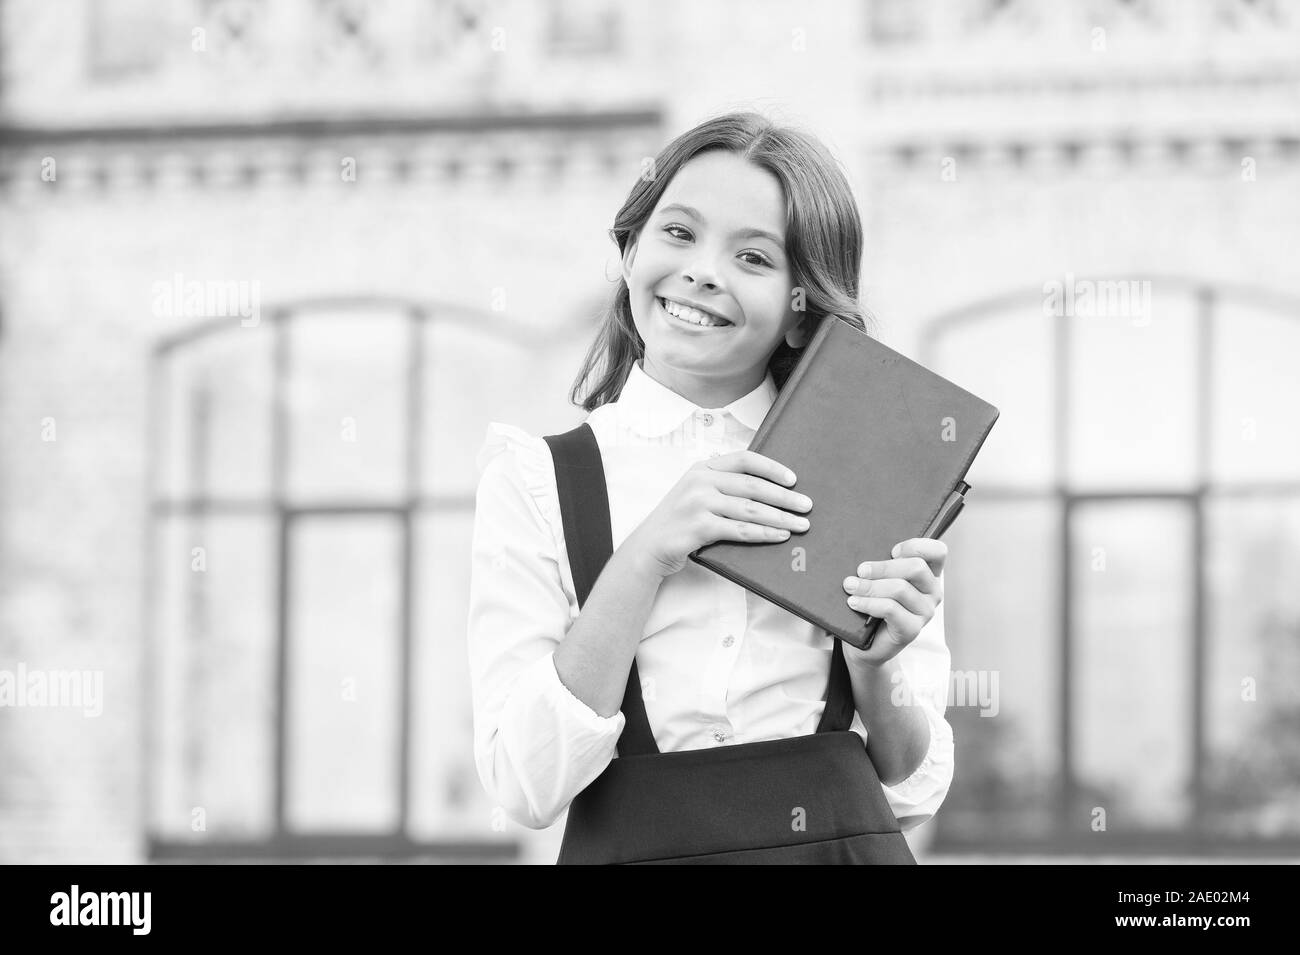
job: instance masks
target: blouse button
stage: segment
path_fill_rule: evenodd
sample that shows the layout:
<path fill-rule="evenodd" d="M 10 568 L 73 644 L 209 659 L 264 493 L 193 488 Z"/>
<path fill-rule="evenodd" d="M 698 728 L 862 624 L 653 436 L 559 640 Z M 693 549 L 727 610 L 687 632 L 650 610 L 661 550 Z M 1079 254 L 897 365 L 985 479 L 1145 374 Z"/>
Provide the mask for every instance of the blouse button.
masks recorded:
<path fill-rule="evenodd" d="M 719 729 L 714 731 L 713 738 L 718 744 L 725 743 L 728 737 L 726 733 Z"/>
<path fill-rule="evenodd" d="M 703 424 L 707 427 L 712 425 L 714 420 L 713 416 L 708 413 L 703 413 L 701 416 L 701 420 Z"/>
<path fill-rule="evenodd" d="M 730 647 L 734 644 L 735 640 L 733 635 L 728 634 L 722 642 L 724 647 Z"/>

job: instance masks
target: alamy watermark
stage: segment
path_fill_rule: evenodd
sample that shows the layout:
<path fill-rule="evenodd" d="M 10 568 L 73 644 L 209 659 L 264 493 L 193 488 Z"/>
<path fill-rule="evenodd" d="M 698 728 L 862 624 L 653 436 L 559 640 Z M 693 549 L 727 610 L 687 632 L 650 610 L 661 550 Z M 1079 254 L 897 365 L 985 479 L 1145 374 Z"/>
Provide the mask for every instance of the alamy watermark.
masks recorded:
<path fill-rule="evenodd" d="M 56 926 L 130 926 L 134 935 L 148 935 L 151 930 L 151 891 L 94 892 L 81 890 L 79 884 L 72 884 L 68 892 L 57 892 L 51 895 L 50 924 Z"/>
<path fill-rule="evenodd" d="M 0 707 L 81 708 L 85 717 L 100 717 L 103 706 L 103 670 L 29 670 L 24 662 L 19 662 L 16 670 L 0 669 Z"/>
<path fill-rule="evenodd" d="M 152 312 L 158 317 L 240 317 L 242 327 L 256 327 L 260 322 L 260 282 L 244 280 L 186 280 L 182 273 L 176 272 L 169 281 L 154 281 L 152 288 Z"/>
<path fill-rule="evenodd" d="M 979 709 L 981 717 L 995 717 L 1000 710 L 999 693 L 999 670 L 952 670 L 946 686 L 935 687 L 930 692 L 914 688 L 904 677 L 902 669 L 895 672 L 892 679 L 895 685 L 891 691 L 891 702 L 896 706 L 912 705 L 918 697 L 929 698 L 937 707 L 942 701 L 947 708 L 973 706 Z"/>
<path fill-rule="evenodd" d="M 1057 317 L 1071 316 L 1088 317 L 1125 317 L 1133 319 L 1133 325 L 1148 325 L 1151 319 L 1151 282 L 1147 280 L 1105 280 L 1077 279 L 1073 273 L 1066 273 L 1063 280 L 1051 279 L 1043 284 L 1043 310 L 1045 315 Z"/>

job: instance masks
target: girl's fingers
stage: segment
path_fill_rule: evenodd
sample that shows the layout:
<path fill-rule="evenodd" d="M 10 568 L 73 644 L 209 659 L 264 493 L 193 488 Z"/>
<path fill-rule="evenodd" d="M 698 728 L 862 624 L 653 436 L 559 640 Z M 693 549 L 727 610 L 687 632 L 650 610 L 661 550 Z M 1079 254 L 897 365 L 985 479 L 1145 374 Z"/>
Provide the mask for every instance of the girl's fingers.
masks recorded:
<path fill-rule="evenodd" d="M 883 597 L 856 597 L 852 599 L 855 603 L 854 609 L 873 617 L 883 619 L 892 632 L 903 637 L 904 641 L 910 643 L 920 632 L 927 621 L 909 612 L 894 599 Z"/>
<path fill-rule="evenodd" d="M 793 485 L 797 479 L 797 475 L 789 468 L 773 459 L 761 454 L 747 450 L 743 450 L 700 461 L 698 465 L 714 470 L 753 474 L 783 486 Z"/>
<path fill-rule="evenodd" d="M 807 518 L 749 498 L 733 496 L 720 492 L 713 500 L 712 510 L 719 516 L 756 524 L 768 525 L 798 533 L 808 530 L 810 523 Z"/>
<path fill-rule="evenodd" d="M 948 553 L 948 546 L 942 540 L 927 538 L 913 538 L 901 542 L 894 547 L 892 554 L 893 558 L 918 557 L 926 561 L 932 572 L 936 577 L 942 574 Z"/>
<path fill-rule="evenodd" d="M 942 594 L 942 584 L 926 560 L 918 556 L 907 556 L 896 559 L 883 561 L 865 561 L 857 566 L 857 576 L 864 579 L 900 578 L 906 580 L 922 593 L 938 596 Z"/>
<path fill-rule="evenodd" d="M 807 514 L 812 504 L 811 500 L 804 495 L 759 477 L 750 475 L 723 473 L 718 476 L 715 486 L 719 492 L 730 497 L 759 502 L 800 514 Z"/>
<path fill-rule="evenodd" d="M 857 602 L 865 598 L 886 598 L 898 603 L 907 611 L 927 620 L 934 615 L 937 602 L 930 596 L 921 592 L 906 580 L 895 578 L 879 580 L 863 580 L 859 578 L 847 578 L 844 583 L 846 592 L 851 595 L 849 605 L 858 609 Z"/>

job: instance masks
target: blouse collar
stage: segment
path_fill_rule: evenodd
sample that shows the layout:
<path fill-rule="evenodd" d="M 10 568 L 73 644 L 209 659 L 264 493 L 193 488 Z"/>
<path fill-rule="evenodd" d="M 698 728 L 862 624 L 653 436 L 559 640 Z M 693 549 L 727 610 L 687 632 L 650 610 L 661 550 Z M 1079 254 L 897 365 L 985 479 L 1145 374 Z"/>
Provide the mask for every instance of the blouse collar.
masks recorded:
<path fill-rule="evenodd" d="M 755 389 L 721 409 L 703 409 L 651 377 L 642 368 L 639 360 L 633 364 L 616 404 L 620 416 L 629 428 L 646 437 L 657 437 L 672 431 L 697 412 L 710 411 L 719 415 L 730 413 L 744 426 L 754 431 L 758 429 L 776 398 L 778 392 L 769 369 L 762 383 Z"/>

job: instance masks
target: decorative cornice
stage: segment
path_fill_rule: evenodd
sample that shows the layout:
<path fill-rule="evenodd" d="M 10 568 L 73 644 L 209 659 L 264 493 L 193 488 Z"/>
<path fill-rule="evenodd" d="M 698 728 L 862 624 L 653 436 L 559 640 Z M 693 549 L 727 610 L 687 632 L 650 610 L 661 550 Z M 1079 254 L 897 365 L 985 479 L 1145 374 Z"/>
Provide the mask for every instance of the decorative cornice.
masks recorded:
<path fill-rule="evenodd" d="M 399 118 L 314 119 L 199 125 L 174 124 L 79 127 L 0 126 L 0 192 L 90 187 L 94 190 L 182 185 L 192 188 L 254 187 L 266 183 L 482 183 L 505 186 L 537 176 L 561 179 L 572 176 L 626 179 L 639 173 L 644 156 L 656 154 L 661 145 L 663 115 L 656 109 L 609 112 L 521 113 Z M 53 159 L 53 179 L 44 171 Z"/>
<path fill-rule="evenodd" d="M 1192 92 L 1217 95 L 1258 97 L 1265 94 L 1286 96 L 1288 103 L 1300 90 L 1300 65 L 1294 62 L 1226 68 L 1212 62 L 1141 66 L 1132 64 L 1088 68 L 1022 69 L 1001 68 L 986 62 L 959 69 L 943 64 L 922 62 L 900 67 L 895 65 L 867 67 L 867 101 L 874 106 L 910 104 L 914 100 L 957 102 L 983 98 L 1003 102 L 1055 94 L 1077 102 L 1080 97 L 1120 97 L 1137 93 L 1171 93 L 1184 96 Z"/>
<path fill-rule="evenodd" d="M 1114 131 L 1082 130 L 1034 136 L 991 135 L 945 136 L 941 134 L 883 137 L 869 146 L 869 159 L 878 168 L 934 170 L 937 178 L 941 163 L 952 158 L 960 167 L 1005 166 L 1029 169 L 1080 170 L 1101 166 L 1126 169 L 1151 167 L 1240 174 L 1242 159 L 1272 157 L 1294 165 L 1300 158 L 1300 132 L 1210 131 L 1162 134 L 1133 130 Z"/>
<path fill-rule="evenodd" d="M 316 139 L 365 136 L 452 134 L 466 135 L 521 132 L 594 133 L 616 133 L 623 129 L 654 130 L 661 124 L 662 112 L 656 108 L 615 111 L 484 113 L 411 117 L 304 118 L 207 124 L 172 123 L 84 126 L 79 127 L 37 126 L 0 121 L 0 148 L 35 144 L 199 141 L 271 138 Z"/>

